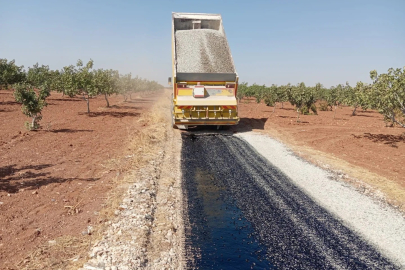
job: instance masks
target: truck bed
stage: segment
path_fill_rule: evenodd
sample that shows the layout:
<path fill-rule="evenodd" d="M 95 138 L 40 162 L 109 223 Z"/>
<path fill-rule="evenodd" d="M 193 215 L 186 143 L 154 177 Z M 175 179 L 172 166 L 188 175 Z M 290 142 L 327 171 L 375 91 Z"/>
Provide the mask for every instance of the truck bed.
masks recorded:
<path fill-rule="evenodd" d="M 173 14 L 173 42 L 174 64 L 177 81 L 235 81 L 237 76 L 229 46 L 222 23 L 222 19 L 220 15 L 216 14 L 175 13 Z"/>

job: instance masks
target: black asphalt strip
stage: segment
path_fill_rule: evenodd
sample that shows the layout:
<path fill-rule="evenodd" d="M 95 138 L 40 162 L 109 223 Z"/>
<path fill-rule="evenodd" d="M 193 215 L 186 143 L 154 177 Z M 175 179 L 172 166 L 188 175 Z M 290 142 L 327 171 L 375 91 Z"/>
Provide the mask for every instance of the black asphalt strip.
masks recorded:
<path fill-rule="evenodd" d="M 375 248 L 346 226 L 340 220 L 318 205 L 277 168 L 255 151 L 248 143 L 237 137 L 220 135 L 196 136 L 192 134 L 182 134 L 182 163 L 185 225 L 187 269 L 198 269 L 399 269 Z"/>

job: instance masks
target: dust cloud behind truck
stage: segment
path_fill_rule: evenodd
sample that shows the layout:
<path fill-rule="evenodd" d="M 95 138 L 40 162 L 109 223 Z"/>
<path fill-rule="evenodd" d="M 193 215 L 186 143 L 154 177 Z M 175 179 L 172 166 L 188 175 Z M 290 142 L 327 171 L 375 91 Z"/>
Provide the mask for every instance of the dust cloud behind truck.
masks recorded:
<path fill-rule="evenodd" d="M 172 13 L 172 65 L 173 73 L 169 81 L 173 85 L 172 106 L 172 123 L 174 127 L 188 128 L 188 126 L 205 125 L 215 125 L 219 127 L 226 125 L 234 125 L 239 122 L 238 111 L 238 105 L 236 97 L 238 78 L 223 26 L 221 15 L 217 14 L 183 13 Z"/>

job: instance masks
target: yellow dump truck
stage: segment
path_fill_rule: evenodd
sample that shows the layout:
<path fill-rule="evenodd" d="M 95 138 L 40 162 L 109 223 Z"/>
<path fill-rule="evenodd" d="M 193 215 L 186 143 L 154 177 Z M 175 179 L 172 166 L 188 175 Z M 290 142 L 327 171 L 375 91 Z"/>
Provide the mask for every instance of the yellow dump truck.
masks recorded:
<path fill-rule="evenodd" d="M 238 84 L 238 78 L 223 26 L 221 15 L 217 14 L 183 13 L 172 13 L 172 63 L 173 73 L 169 80 L 173 88 L 172 105 L 172 121 L 173 127 L 187 128 L 191 126 L 204 125 L 215 125 L 219 128 L 224 125 L 236 125 L 239 121 L 236 95 Z"/>

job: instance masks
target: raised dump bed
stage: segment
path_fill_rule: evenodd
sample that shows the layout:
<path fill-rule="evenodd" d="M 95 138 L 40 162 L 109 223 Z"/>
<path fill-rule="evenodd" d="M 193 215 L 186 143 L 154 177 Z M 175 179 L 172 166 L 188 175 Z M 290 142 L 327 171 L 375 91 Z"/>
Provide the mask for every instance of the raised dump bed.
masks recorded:
<path fill-rule="evenodd" d="M 172 40 L 173 74 L 172 80 L 173 88 L 173 125 L 233 125 L 238 123 L 237 105 L 236 96 L 238 78 L 223 26 L 221 16 L 217 14 L 173 13 L 172 18 Z"/>

